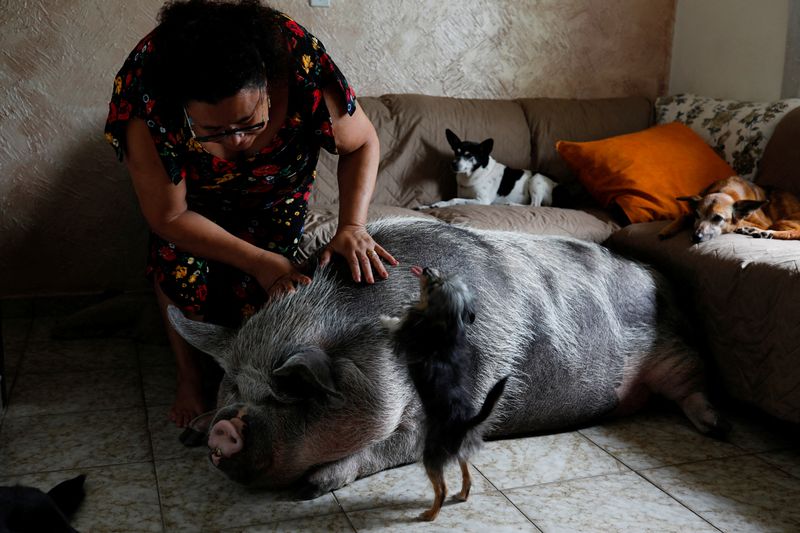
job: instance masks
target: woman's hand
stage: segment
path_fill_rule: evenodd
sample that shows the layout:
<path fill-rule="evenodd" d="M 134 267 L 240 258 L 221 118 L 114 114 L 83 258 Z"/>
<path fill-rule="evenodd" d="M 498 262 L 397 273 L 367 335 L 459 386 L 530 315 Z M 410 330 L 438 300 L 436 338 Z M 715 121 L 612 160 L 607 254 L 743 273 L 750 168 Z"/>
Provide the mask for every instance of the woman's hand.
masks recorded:
<path fill-rule="evenodd" d="M 302 274 L 296 269 L 295 265 L 286 258 L 278 254 L 266 251 L 259 256 L 257 264 L 251 269 L 251 273 L 267 293 L 268 298 L 271 300 L 277 297 L 295 292 L 295 284 L 307 285 L 311 283 L 311 278 Z"/>
<path fill-rule="evenodd" d="M 386 279 L 389 275 L 381 261 L 381 257 L 394 266 L 398 264 L 397 260 L 383 248 L 375 242 L 363 226 L 359 225 L 347 225 L 338 227 L 337 231 L 332 240 L 323 251 L 320 257 L 320 267 L 330 262 L 333 251 L 344 257 L 350 267 L 354 282 L 361 282 L 362 278 L 369 284 L 374 283 L 373 268 L 381 278 Z"/>

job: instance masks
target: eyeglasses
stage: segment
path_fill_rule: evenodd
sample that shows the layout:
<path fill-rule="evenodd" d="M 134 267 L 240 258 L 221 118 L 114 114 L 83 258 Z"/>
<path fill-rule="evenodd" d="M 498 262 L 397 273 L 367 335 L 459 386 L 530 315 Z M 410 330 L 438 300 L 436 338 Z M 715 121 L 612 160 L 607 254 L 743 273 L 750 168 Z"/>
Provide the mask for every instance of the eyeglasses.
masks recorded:
<path fill-rule="evenodd" d="M 238 128 L 230 128 L 218 133 L 202 136 L 198 136 L 192 128 L 192 120 L 188 115 L 185 105 L 183 111 L 191 136 L 198 142 L 216 142 L 233 135 L 239 136 L 252 134 L 264 128 L 268 121 L 268 117 L 261 121 L 255 124 Z M 262 91 L 254 109 L 252 115 L 256 110 L 263 100 L 264 92 Z M 267 109 L 271 108 L 271 103 L 267 92 Z"/>

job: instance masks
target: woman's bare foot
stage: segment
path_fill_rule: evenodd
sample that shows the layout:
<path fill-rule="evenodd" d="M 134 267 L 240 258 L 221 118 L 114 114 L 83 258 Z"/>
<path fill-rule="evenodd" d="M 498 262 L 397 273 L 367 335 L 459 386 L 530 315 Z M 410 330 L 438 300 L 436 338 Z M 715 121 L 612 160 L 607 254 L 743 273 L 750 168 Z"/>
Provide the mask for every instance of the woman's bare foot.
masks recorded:
<path fill-rule="evenodd" d="M 196 369 L 180 372 L 179 371 L 176 395 L 174 403 L 169 412 L 169 419 L 175 423 L 177 427 L 182 428 L 186 427 L 193 419 L 206 411 L 202 395 L 202 382 L 200 374 Z"/>
<path fill-rule="evenodd" d="M 170 345 L 175 356 L 177 368 L 177 388 L 175 400 L 168 414 L 170 420 L 174 422 L 177 427 L 184 428 L 197 416 L 206 411 L 203 400 L 202 375 L 198 358 L 200 354 L 185 341 L 172 327 L 167 316 L 167 306 L 173 304 L 164 293 L 156 282 L 154 287 Z M 198 316 L 189 317 L 196 320 L 203 320 Z"/>

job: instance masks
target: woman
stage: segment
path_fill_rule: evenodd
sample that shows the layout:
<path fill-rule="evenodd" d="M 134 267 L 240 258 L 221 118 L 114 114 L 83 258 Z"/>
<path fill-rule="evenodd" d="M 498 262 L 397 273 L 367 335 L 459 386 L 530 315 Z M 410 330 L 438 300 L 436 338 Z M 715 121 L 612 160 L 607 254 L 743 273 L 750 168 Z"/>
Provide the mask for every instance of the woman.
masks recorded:
<path fill-rule="evenodd" d="M 159 15 L 159 25 L 136 46 L 117 75 L 105 131 L 107 138 L 127 164 L 144 217 L 152 230 L 147 274 L 152 278 L 178 368 L 178 390 L 169 416 L 180 428 L 205 410 L 197 357 L 166 321 L 166 305 L 176 305 L 192 318 L 233 326 L 256 311 L 266 299 L 293 291 L 295 285 L 312 282 L 292 264 L 302 232 L 320 147 L 339 155 L 340 212 L 337 232 L 321 256 L 324 265 L 335 251 L 348 261 L 355 282 L 373 283 L 375 276 L 388 277 L 381 258 L 394 265 L 398 262 L 365 231 L 368 204 L 374 189 L 379 157 L 378 138 L 370 122 L 356 102 L 354 92 L 318 40 L 285 15 L 261 5 L 257 0 L 226 1 L 191 0 L 166 3 Z"/>

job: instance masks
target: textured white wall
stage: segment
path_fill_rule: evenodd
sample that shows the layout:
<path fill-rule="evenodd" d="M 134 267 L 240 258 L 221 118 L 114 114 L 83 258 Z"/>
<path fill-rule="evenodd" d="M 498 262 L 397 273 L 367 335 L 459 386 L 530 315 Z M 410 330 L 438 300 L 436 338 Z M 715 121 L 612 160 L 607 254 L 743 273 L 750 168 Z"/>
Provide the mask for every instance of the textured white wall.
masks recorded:
<path fill-rule="evenodd" d="M 155 16 L 163 0 L 1 0 L 0 5 L 0 296 L 142 286 L 146 232 L 126 173 L 101 137 L 114 74 L 137 41 L 155 25 Z M 597 97 L 642 94 L 653 97 L 666 89 L 675 0 L 394 0 L 332 0 L 332 8 L 310 8 L 306 0 L 275 0 L 272 5 L 288 13 L 320 37 L 361 96 L 410 92 L 466 97 L 505 98 L 534 96 Z"/>
<path fill-rule="evenodd" d="M 789 9 L 789 0 L 678 0 L 675 19 L 669 89 L 669 93 L 689 92 L 712 97 L 756 101 L 772 101 L 780 98 L 783 79 Z"/>
<path fill-rule="evenodd" d="M 412 92 L 434 95 L 497 98 L 543 96 L 580 97 L 618 96 L 636 94 L 655 95 L 665 89 L 674 5 L 672 0 L 405 0 L 331 0 L 332 8 L 310 8 L 306 0 L 274 0 L 271 5 L 290 14 L 322 40 L 360 93 L 372 95 L 396 92 Z"/>

